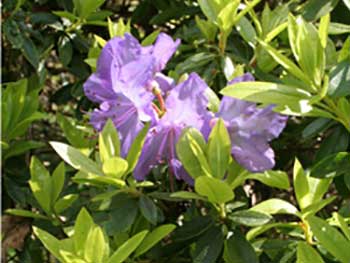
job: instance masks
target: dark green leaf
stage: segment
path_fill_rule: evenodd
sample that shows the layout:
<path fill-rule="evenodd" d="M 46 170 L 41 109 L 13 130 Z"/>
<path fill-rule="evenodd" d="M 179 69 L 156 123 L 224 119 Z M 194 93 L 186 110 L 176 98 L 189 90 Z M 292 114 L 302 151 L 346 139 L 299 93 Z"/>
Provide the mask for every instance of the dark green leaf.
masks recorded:
<path fill-rule="evenodd" d="M 224 258 L 226 263 L 258 263 L 259 261 L 257 256 L 252 246 L 238 230 L 237 229 L 229 239 L 225 241 L 225 245 Z"/>
<path fill-rule="evenodd" d="M 312 167 L 310 175 L 314 177 L 321 178 L 332 178 L 336 176 L 339 176 L 349 171 L 350 171 L 350 153 L 344 152 L 339 152 L 326 157 L 317 163 Z"/>
<path fill-rule="evenodd" d="M 268 223 L 272 218 L 270 215 L 265 213 L 251 210 L 244 210 L 242 211 L 238 211 L 233 213 L 228 216 L 228 218 L 237 224 L 249 226 L 259 226 Z"/>
<path fill-rule="evenodd" d="M 142 214 L 148 221 L 154 225 L 156 225 L 156 224 L 158 220 L 157 206 L 154 203 L 150 198 L 144 195 L 142 195 L 139 200 L 139 207 Z"/>

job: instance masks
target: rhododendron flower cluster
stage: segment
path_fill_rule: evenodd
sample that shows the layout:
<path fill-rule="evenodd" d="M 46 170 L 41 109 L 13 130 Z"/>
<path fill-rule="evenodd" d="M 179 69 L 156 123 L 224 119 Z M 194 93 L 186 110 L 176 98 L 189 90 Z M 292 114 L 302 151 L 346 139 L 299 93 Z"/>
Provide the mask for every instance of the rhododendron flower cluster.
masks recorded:
<path fill-rule="evenodd" d="M 180 179 L 191 182 L 190 178 L 177 157 L 175 146 L 184 128 L 193 127 L 202 132 L 203 136 L 207 138 L 213 125 L 218 118 L 223 119 L 229 132 L 232 144 L 232 154 L 236 161 L 247 169 L 253 172 L 258 172 L 270 169 L 274 166 L 274 153 L 268 143 L 274 138 L 278 137 L 285 126 L 287 118 L 272 111 L 273 106 L 259 108 L 253 103 L 223 96 L 219 111 L 215 113 L 208 111 L 207 84 L 195 73 L 190 73 L 186 80 L 176 84 L 174 80 L 161 73 L 168 61 L 175 52 L 181 41 L 173 41 L 171 37 L 161 32 L 153 45 L 144 47 L 130 34 L 110 40 L 103 48 L 97 64 L 97 69 L 84 84 L 84 90 L 87 97 L 92 101 L 99 104 L 99 108 L 94 110 L 91 114 L 91 123 L 97 130 L 101 130 L 108 119 L 112 120 L 119 133 L 122 144 L 122 156 L 126 156 L 131 144 L 146 122 L 151 123 L 134 175 L 137 180 L 144 180 L 152 168 L 160 164 L 167 164 L 171 173 Z M 255 80 L 251 74 L 246 74 L 228 83 Z"/>

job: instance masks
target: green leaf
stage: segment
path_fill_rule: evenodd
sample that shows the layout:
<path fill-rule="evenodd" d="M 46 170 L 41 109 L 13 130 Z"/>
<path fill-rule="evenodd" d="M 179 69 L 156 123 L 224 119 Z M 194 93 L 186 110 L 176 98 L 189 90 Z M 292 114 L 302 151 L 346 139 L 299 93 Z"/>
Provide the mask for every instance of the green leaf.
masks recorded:
<path fill-rule="evenodd" d="M 252 226 L 258 226 L 263 225 L 269 222 L 272 218 L 269 214 L 251 210 L 241 210 L 243 211 L 238 211 L 233 213 L 228 216 L 229 219 L 237 224 L 241 225 Z"/>
<path fill-rule="evenodd" d="M 328 95 L 329 95 L 334 98 L 342 97 L 350 95 L 350 89 L 348 88 L 350 84 L 350 62 L 345 60 L 341 63 L 336 65 L 337 66 L 333 68 L 330 73 L 330 79 L 328 91 Z"/>
<path fill-rule="evenodd" d="M 107 238 L 100 227 L 96 226 L 94 226 L 89 232 L 88 237 L 86 241 L 84 253 L 84 257 L 88 262 L 99 263 L 104 263 L 108 260 L 109 252 L 109 242 Z"/>
<path fill-rule="evenodd" d="M 69 194 L 65 196 L 58 200 L 57 201 L 54 206 L 54 209 L 57 214 L 59 214 L 61 213 L 72 205 L 76 200 L 79 197 L 78 194 Z"/>
<path fill-rule="evenodd" d="M 332 154 L 323 159 L 314 165 L 311 170 L 310 175 L 310 176 L 318 178 L 331 178 L 342 175 L 350 170 L 350 153 L 344 152 L 340 152 L 338 153 Z"/>
<path fill-rule="evenodd" d="M 139 207 L 142 214 L 148 221 L 154 225 L 158 222 L 158 216 L 157 207 L 153 201 L 148 197 L 144 195 L 142 195 L 139 200 Z"/>
<path fill-rule="evenodd" d="M 130 33 L 130 19 L 127 23 L 127 24 L 124 23 L 123 18 L 119 18 L 117 23 L 112 22 L 108 17 L 108 27 L 110 38 L 116 37 L 120 37 L 124 36 L 125 33 Z"/>
<path fill-rule="evenodd" d="M 297 259 L 296 263 L 311 263 L 309 262 L 318 263 L 324 263 L 323 259 L 322 258 L 317 252 L 315 249 L 314 249 L 308 244 L 304 242 L 298 242 L 297 251 Z"/>
<path fill-rule="evenodd" d="M 311 204 L 308 206 L 304 208 L 303 207 L 302 213 L 302 217 L 305 218 L 310 215 L 314 215 L 326 206 L 335 200 L 337 198 L 334 196 L 316 202 Z"/>
<path fill-rule="evenodd" d="M 73 124 L 72 119 L 70 119 L 66 117 L 61 114 L 57 114 L 57 121 L 59 125 L 63 131 L 64 134 L 69 143 L 74 147 L 83 149 L 84 148 L 89 148 L 94 146 L 95 142 L 96 141 L 86 138 L 86 133 L 77 127 L 77 125 Z"/>
<path fill-rule="evenodd" d="M 176 228 L 176 226 L 172 224 L 167 224 L 158 227 L 148 234 L 142 242 L 138 247 L 135 252 L 135 257 L 137 257 L 145 253 L 146 252 L 168 235 Z"/>
<path fill-rule="evenodd" d="M 58 53 L 60 60 L 64 66 L 67 66 L 70 62 L 72 58 L 73 52 L 73 48 L 69 37 L 64 35 L 64 36 L 61 37 L 58 42 Z"/>
<path fill-rule="evenodd" d="M 142 46 L 148 46 L 153 44 L 156 40 L 160 32 L 160 29 L 157 29 L 146 37 L 145 37 L 141 43 Z"/>
<path fill-rule="evenodd" d="M 205 140 L 200 132 L 193 128 L 188 128 L 183 131 L 176 145 L 176 151 L 179 158 L 184 167 L 191 177 L 196 178 L 200 176 L 211 176 L 210 168 L 205 156 L 206 148 Z"/>
<path fill-rule="evenodd" d="M 33 156 L 31 160 L 30 167 L 31 178 L 29 182 L 32 191 L 35 197 L 40 205 L 47 214 L 51 214 L 51 208 L 53 200 L 51 196 L 52 192 L 52 187 L 50 174 L 41 162 L 34 156 Z"/>
<path fill-rule="evenodd" d="M 253 173 L 246 175 L 246 179 L 254 179 L 259 181 L 269 186 L 287 190 L 290 187 L 289 180 L 287 173 L 282 171 L 276 171 L 270 170 L 262 173 Z"/>
<path fill-rule="evenodd" d="M 227 240 L 225 242 L 224 258 L 226 263 L 258 263 L 259 261 L 257 256 L 252 246 L 239 231 L 235 231 L 231 237 Z"/>
<path fill-rule="evenodd" d="M 330 14 L 328 13 L 321 18 L 319 28 L 319 37 L 321 41 L 322 47 L 325 48 L 326 48 L 328 37 L 329 28 L 330 20 Z"/>
<path fill-rule="evenodd" d="M 343 0 L 343 2 L 350 11 L 350 0 Z"/>
<path fill-rule="evenodd" d="M 76 21 L 78 18 L 78 17 L 71 13 L 66 11 L 52 11 L 53 14 L 60 17 L 65 18 L 66 18 L 72 22 Z"/>
<path fill-rule="evenodd" d="M 128 163 L 129 167 L 127 173 L 127 174 L 133 171 L 137 163 L 147 134 L 149 129 L 150 125 L 148 122 L 138 134 L 134 140 L 130 148 L 126 159 Z"/>
<path fill-rule="evenodd" d="M 78 14 L 80 18 L 86 18 L 99 7 L 104 3 L 104 0 L 73 0 L 74 5 L 74 9 L 77 14 Z"/>
<path fill-rule="evenodd" d="M 313 91 L 314 90 L 311 86 L 311 81 L 308 75 L 307 75 L 296 65 L 288 58 L 275 49 L 271 46 L 264 42 L 258 39 L 259 44 L 266 50 L 273 59 L 281 65 L 290 73 L 307 84 L 310 85 L 309 91 Z"/>
<path fill-rule="evenodd" d="M 350 25 L 338 23 L 333 22 L 329 24 L 328 33 L 328 34 L 333 35 L 346 34 L 350 33 Z"/>
<path fill-rule="evenodd" d="M 302 14 L 305 19 L 309 21 L 313 21 L 316 20 L 330 12 L 335 8 L 339 0 L 309 0 L 311 1 L 306 2 L 302 10 Z"/>
<path fill-rule="evenodd" d="M 113 123 L 109 118 L 102 131 L 99 135 L 99 145 L 100 155 L 102 162 L 113 157 L 119 157 L 120 155 L 120 141 L 118 133 Z"/>
<path fill-rule="evenodd" d="M 217 22 L 222 32 L 230 32 L 232 27 L 236 21 L 233 19 L 236 15 L 238 7 L 240 3 L 240 0 L 232 0 L 232 1 L 225 5 L 220 11 L 217 16 Z"/>
<path fill-rule="evenodd" d="M 312 110 L 309 99 L 311 98 L 311 94 L 306 91 L 296 88 L 280 84 L 275 83 L 263 82 L 255 81 L 257 82 L 244 82 L 236 83 L 232 85 L 226 87 L 220 91 L 221 94 L 244 100 L 261 103 L 268 104 L 275 104 L 278 106 L 274 109 L 282 113 L 295 115 L 296 114 L 306 114 Z"/>
<path fill-rule="evenodd" d="M 125 160 L 119 157 L 111 157 L 113 158 L 105 159 L 102 166 L 103 171 L 107 176 L 117 178 L 121 178 L 125 175 L 128 168 L 128 162 Z"/>
<path fill-rule="evenodd" d="M 61 242 L 53 236 L 47 232 L 36 227 L 33 227 L 33 231 L 34 233 L 40 240 L 44 245 L 46 249 L 50 251 L 56 258 L 63 262 L 65 262 L 60 253 L 61 253 Z"/>
<path fill-rule="evenodd" d="M 193 199 L 198 200 L 207 201 L 207 199 L 193 192 L 182 191 L 178 191 L 171 194 L 170 197 L 179 198 L 187 200 L 187 199 L 191 200 Z"/>
<path fill-rule="evenodd" d="M 325 130 L 330 126 L 331 122 L 329 119 L 323 118 L 317 118 L 307 125 L 302 132 L 302 136 L 305 140 L 305 138 L 310 138 L 316 136 L 321 132 Z"/>
<path fill-rule="evenodd" d="M 350 241 L 346 240 L 346 239 L 340 232 L 330 225 L 325 221 L 317 217 L 313 216 L 309 216 L 306 221 L 308 222 L 314 235 L 324 248 L 332 254 L 336 258 L 340 261 L 344 263 L 350 262 Z"/>
<path fill-rule="evenodd" d="M 198 3 L 202 11 L 211 22 L 215 22 L 218 14 L 222 8 L 222 3 L 220 6 L 220 2 L 222 1 L 214 0 L 215 1 L 209 0 L 198 0 Z"/>
<path fill-rule="evenodd" d="M 341 229 L 348 240 L 350 241 L 350 231 L 348 223 L 345 220 L 338 212 L 333 212 L 333 214 L 332 214 L 336 224 Z"/>
<path fill-rule="evenodd" d="M 120 247 L 113 253 L 113 255 L 109 258 L 108 263 L 121 263 L 125 260 L 130 256 L 132 252 L 134 252 L 144 239 L 148 232 L 147 230 L 140 232 L 129 239 Z"/>
<path fill-rule="evenodd" d="M 86 183 L 98 186 L 112 185 L 118 188 L 122 188 L 126 185 L 125 181 L 122 180 L 117 178 L 105 176 L 90 174 L 79 171 L 76 175 L 76 176 L 72 178 L 72 180 L 78 183 Z"/>
<path fill-rule="evenodd" d="M 88 239 L 90 230 L 92 230 L 95 226 L 94 222 L 87 210 L 83 207 L 80 211 L 76 220 L 74 227 L 74 234 L 73 238 L 74 246 L 74 250 L 77 255 L 82 256 L 84 253 L 86 243 Z"/>
<path fill-rule="evenodd" d="M 221 253 L 223 245 L 224 239 L 223 231 L 220 226 L 213 226 L 206 231 L 195 243 L 195 249 L 193 253 L 193 263 L 213 263 L 217 262 L 218 258 Z"/>
<path fill-rule="evenodd" d="M 52 188 L 51 199 L 52 197 L 52 202 L 55 202 L 58 198 L 63 188 L 65 180 L 65 167 L 63 162 L 61 162 L 56 168 L 52 174 L 51 180 Z"/>
<path fill-rule="evenodd" d="M 338 55 L 338 60 L 337 58 L 338 63 L 345 61 L 350 58 L 350 35 L 343 44 L 343 47 L 339 50 Z"/>
<path fill-rule="evenodd" d="M 295 158 L 294 166 L 293 171 L 293 181 L 295 194 L 299 205 L 301 209 L 302 209 L 310 205 L 309 200 L 309 183 L 303 168 L 297 158 Z"/>
<path fill-rule="evenodd" d="M 250 46 L 254 48 L 256 44 L 256 32 L 254 28 L 250 22 L 246 17 L 242 17 L 238 22 L 236 26 L 237 31 L 238 31 L 243 38 Z"/>
<path fill-rule="evenodd" d="M 225 174 L 228 165 L 231 158 L 231 142 L 230 137 L 222 119 L 219 119 L 213 128 L 209 136 L 208 143 L 207 152 L 207 156 L 208 162 L 211 168 L 212 174 L 215 177 L 221 179 Z"/>
<path fill-rule="evenodd" d="M 267 200 L 260 203 L 251 208 L 250 210 L 265 213 L 272 215 L 277 214 L 285 214 L 298 215 L 298 211 L 297 208 L 288 202 L 281 199 L 273 198 L 268 200 Z"/>
<path fill-rule="evenodd" d="M 311 23 L 307 23 L 299 16 L 296 21 L 298 26 L 297 28 L 296 43 L 296 51 L 298 55 L 297 60 L 303 71 L 308 76 L 312 78 L 314 83 L 320 88 L 324 72 L 325 66 L 325 53 L 320 40 L 319 35 L 317 31 Z"/>
<path fill-rule="evenodd" d="M 19 209 L 8 209 L 4 211 L 6 212 L 4 213 L 13 215 L 17 216 L 26 217 L 37 219 L 51 220 L 48 217 L 40 214 L 25 210 Z"/>
<path fill-rule="evenodd" d="M 220 104 L 220 100 L 217 95 L 211 88 L 207 88 L 205 91 L 206 97 L 207 97 L 209 101 L 208 105 L 208 109 L 214 113 L 219 111 Z"/>
<path fill-rule="evenodd" d="M 195 20 L 198 27 L 202 33 L 206 38 L 209 41 L 214 41 L 217 32 L 217 28 L 213 22 L 200 19 L 198 16 L 195 16 Z"/>
<path fill-rule="evenodd" d="M 6 149 L 3 145 L 2 148 L 2 152 L 4 160 L 5 160 L 14 156 L 17 156 L 23 154 L 28 151 L 32 149 L 35 149 L 40 148 L 45 146 L 45 144 L 41 142 L 27 140 L 25 141 L 17 141 L 11 142 L 11 146 L 8 148 Z"/>
<path fill-rule="evenodd" d="M 90 173 L 103 176 L 104 175 L 102 171 L 94 161 L 93 161 L 83 154 L 77 149 L 66 144 L 59 142 L 50 142 L 51 145 L 61 158 L 66 162 L 76 169 L 86 173 Z"/>
<path fill-rule="evenodd" d="M 222 204 L 231 200 L 235 197 L 233 192 L 227 183 L 216 178 L 213 178 L 205 176 L 200 176 L 195 179 L 195 189 L 198 194 L 208 197 L 208 200 L 213 203 Z"/>
<path fill-rule="evenodd" d="M 214 223 L 211 217 L 207 216 L 197 216 L 193 218 L 192 218 L 188 221 L 184 221 L 184 224 L 176 229 L 172 235 L 174 243 L 175 242 L 182 242 L 191 240 L 200 236 L 207 231 L 210 227 L 214 225 Z"/>

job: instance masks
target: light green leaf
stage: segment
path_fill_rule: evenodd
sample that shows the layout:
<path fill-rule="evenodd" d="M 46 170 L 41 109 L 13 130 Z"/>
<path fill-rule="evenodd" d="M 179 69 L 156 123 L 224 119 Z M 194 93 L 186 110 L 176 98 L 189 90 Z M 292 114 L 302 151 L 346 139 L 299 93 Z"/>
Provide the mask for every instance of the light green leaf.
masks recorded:
<path fill-rule="evenodd" d="M 323 48 L 326 48 L 328 38 L 328 34 L 330 21 L 330 15 L 329 13 L 327 14 L 321 18 L 319 28 L 319 37 L 321 41 L 321 44 Z"/>
<path fill-rule="evenodd" d="M 77 15 L 79 15 L 80 18 L 86 18 L 100 6 L 104 3 L 105 0 L 73 0 L 74 6 L 74 10 Z"/>
<path fill-rule="evenodd" d="M 206 146 L 205 141 L 203 137 L 200 132 L 193 128 L 189 128 L 184 130 L 177 143 L 176 147 L 176 151 L 179 158 L 184 167 L 191 177 L 195 178 L 203 175 L 207 176 L 211 176 L 210 168 L 208 164 L 205 156 Z"/>
<path fill-rule="evenodd" d="M 288 175 L 285 172 L 281 171 L 274 171 L 270 170 L 262 173 L 252 173 L 247 175 L 245 179 L 254 179 L 259 181 L 269 186 L 287 190 L 290 187 Z"/>
<path fill-rule="evenodd" d="M 104 160 L 102 168 L 104 173 L 108 176 L 116 178 L 121 178 L 125 175 L 128 168 L 128 162 L 125 160 L 119 157 L 111 157 L 113 158 L 106 159 Z"/>
<path fill-rule="evenodd" d="M 108 260 L 109 252 L 109 245 L 108 240 L 100 227 L 96 226 L 94 226 L 89 232 L 86 241 L 84 252 L 84 257 L 88 262 L 99 263 L 104 263 Z"/>
<path fill-rule="evenodd" d="M 102 171 L 94 161 L 93 161 L 83 154 L 77 149 L 66 144 L 59 142 L 50 142 L 51 145 L 61 158 L 66 162 L 76 169 L 86 173 L 90 173 L 103 176 L 104 175 Z"/>
<path fill-rule="evenodd" d="M 298 159 L 296 158 L 294 163 L 293 174 L 293 181 L 296 198 L 301 209 L 305 208 L 306 207 L 310 204 L 308 196 L 309 192 L 309 185 L 305 172 Z"/>
<path fill-rule="evenodd" d="M 314 235 L 324 248 L 328 251 L 341 262 L 346 263 L 350 262 L 350 241 L 345 238 L 337 229 L 331 226 L 325 221 L 317 217 L 313 216 L 309 216 L 306 221 L 308 222 Z"/>
<path fill-rule="evenodd" d="M 113 123 L 109 118 L 102 131 L 99 135 L 99 145 L 100 155 L 102 162 L 113 157 L 117 157 L 120 156 L 120 141 L 118 133 Z"/>
<path fill-rule="evenodd" d="M 211 22 L 215 22 L 217 18 L 217 16 L 220 11 L 222 7 L 222 3 L 220 6 L 220 0 L 198 0 L 198 3 L 202 11 Z"/>
<path fill-rule="evenodd" d="M 232 27 L 233 26 L 235 21 L 234 18 L 236 15 L 238 7 L 240 3 L 240 0 L 233 0 L 230 2 L 222 8 L 218 14 L 217 18 L 217 22 L 222 32 L 230 32 Z"/>
<path fill-rule="evenodd" d="M 195 189 L 198 194 L 208 197 L 208 200 L 213 203 L 222 204 L 231 200 L 234 198 L 234 194 L 232 190 L 227 183 L 216 178 L 213 178 L 205 176 L 201 176 L 195 179 Z"/>
<path fill-rule="evenodd" d="M 221 179 L 225 174 L 228 165 L 231 158 L 231 142 L 230 137 L 222 119 L 219 119 L 213 128 L 209 136 L 208 143 L 207 152 L 207 156 L 208 162 L 211 168 L 212 174 L 215 177 Z"/>
<path fill-rule="evenodd" d="M 332 216 L 333 216 L 334 219 L 337 226 L 341 229 L 348 240 L 350 241 L 350 229 L 348 224 L 342 216 L 337 212 L 333 212 Z"/>
<path fill-rule="evenodd" d="M 90 174 L 79 171 L 76 175 L 76 176 L 72 178 L 72 180 L 78 183 L 86 183 L 98 186 L 112 185 L 118 188 L 122 188 L 126 185 L 125 181 L 122 180 L 117 178 L 105 176 Z"/>
<path fill-rule="evenodd" d="M 157 29 L 146 37 L 145 37 L 141 43 L 142 46 L 148 46 L 153 44 L 156 40 L 160 32 L 160 29 Z"/>
<path fill-rule="evenodd" d="M 297 208 L 288 202 L 281 199 L 273 198 L 268 200 L 267 200 L 260 203 L 251 208 L 250 210 L 255 211 L 266 213 L 271 215 L 278 214 L 285 214 L 298 215 L 299 212 L 298 212 Z"/>
<path fill-rule="evenodd" d="M 65 167 L 63 162 L 61 162 L 56 168 L 52 174 L 51 180 L 52 188 L 52 193 L 51 198 L 52 196 L 52 202 L 55 202 L 58 198 L 63 188 L 65 180 Z"/>
<path fill-rule="evenodd" d="M 296 263 L 311 263 L 309 262 L 316 263 L 324 263 L 323 259 L 322 258 L 317 252 L 316 250 L 311 247 L 311 246 L 304 242 L 298 242 L 297 251 L 297 259 Z"/>
<path fill-rule="evenodd" d="M 95 226 L 94 222 L 92 218 L 86 209 L 83 207 L 80 211 L 76 220 L 74 227 L 74 234 L 73 238 L 74 246 L 75 253 L 80 256 L 81 256 L 85 253 L 84 252 L 89 235 L 90 230 L 92 230 Z"/>
<path fill-rule="evenodd" d="M 309 77 L 296 65 L 288 58 L 280 53 L 280 52 L 271 46 L 262 41 L 258 39 L 259 44 L 268 52 L 273 59 L 281 65 L 290 73 L 310 86 L 311 87 L 307 90 L 310 91 L 315 91 L 315 90 L 311 85 L 311 81 Z"/>
<path fill-rule="evenodd" d="M 116 250 L 110 258 L 109 257 L 108 263 L 121 263 L 129 257 L 136 249 L 141 243 L 144 239 L 148 232 L 149 231 L 145 230 L 141 232 L 140 232 L 129 239 L 120 247 Z"/>
<path fill-rule="evenodd" d="M 335 200 L 337 198 L 334 196 L 319 201 L 311 204 L 303 209 L 302 212 L 302 217 L 304 218 L 310 215 L 314 215 L 318 212 L 323 208 Z"/>
<path fill-rule="evenodd" d="M 128 163 L 128 169 L 127 174 L 133 171 L 137 163 L 145 140 L 150 126 L 150 123 L 147 123 L 143 128 L 138 134 L 134 140 L 130 148 L 126 159 Z"/>
<path fill-rule="evenodd" d="M 261 103 L 268 104 L 275 104 L 279 106 L 279 111 L 281 112 L 286 111 L 297 112 L 301 114 L 309 112 L 312 108 L 309 104 L 309 99 L 311 98 L 311 94 L 306 91 L 296 88 L 287 86 L 282 84 L 263 82 L 255 81 L 257 82 L 244 82 L 236 83 L 232 85 L 226 87 L 220 91 L 221 94 L 244 100 Z"/>
<path fill-rule="evenodd" d="M 63 262 L 64 262 L 64 260 L 60 254 L 60 247 L 61 249 L 60 241 L 53 236 L 47 232 L 36 227 L 33 227 L 33 231 L 34 233 L 40 240 L 44 245 L 46 249 L 50 251 L 56 258 Z"/>
<path fill-rule="evenodd" d="M 31 160 L 30 167 L 31 178 L 29 182 L 30 187 L 35 197 L 40 205 L 47 214 L 51 214 L 51 208 L 53 200 L 51 196 L 52 192 L 52 187 L 50 174 L 41 162 L 34 156 L 33 156 Z"/>
<path fill-rule="evenodd" d="M 176 227 L 175 225 L 171 224 L 166 224 L 168 225 L 163 225 L 158 227 L 148 234 L 142 242 L 138 247 L 135 252 L 135 257 L 137 257 L 145 253 L 146 252 L 160 241 L 165 237 L 171 233 Z"/>

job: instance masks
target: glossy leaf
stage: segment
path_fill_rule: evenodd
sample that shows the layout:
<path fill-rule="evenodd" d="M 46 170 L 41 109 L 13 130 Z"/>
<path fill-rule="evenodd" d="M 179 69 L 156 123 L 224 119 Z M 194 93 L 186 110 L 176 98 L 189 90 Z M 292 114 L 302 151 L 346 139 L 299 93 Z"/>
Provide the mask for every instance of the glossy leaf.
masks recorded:
<path fill-rule="evenodd" d="M 230 187 L 225 182 L 218 179 L 205 176 L 201 176 L 195 179 L 195 189 L 198 194 L 208 197 L 208 200 L 213 203 L 221 204 L 229 201 L 233 199 L 234 198 L 234 194 Z"/>
<path fill-rule="evenodd" d="M 222 119 L 219 119 L 213 128 L 209 136 L 208 143 L 207 152 L 207 156 L 208 162 L 211 168 L 212 174 L 215 177 L 220 179 L 224 176 L 227 169 L 228 164 L 231 158 L 231 142 L 230 137 L 224 123 Z"/>

